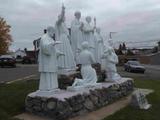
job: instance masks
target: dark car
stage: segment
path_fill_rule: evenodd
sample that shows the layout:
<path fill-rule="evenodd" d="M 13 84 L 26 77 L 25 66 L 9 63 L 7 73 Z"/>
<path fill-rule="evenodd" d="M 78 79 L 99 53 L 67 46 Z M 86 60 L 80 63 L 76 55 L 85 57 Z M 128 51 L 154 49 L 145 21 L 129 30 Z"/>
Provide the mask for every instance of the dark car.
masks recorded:
<path fill-rule="evenodd" d="M 0 66 L 3 67 L 7 67 L 5 66 L 10 67 L 16 67 L 16 62 L 15 58 L 10 55 L 3 55 L 1 56 L 0 57 Z"/>
<path fill-rule="evenodd" d="M 35 63 L 35 59 L 28 56 L 24 56 L 22 60 L 22 64 L 31 64 Z"/>
<path fill-rule="evenodd" d="M 144 73 L 145 71 L 145 67 L 142 65 L 141 65 L 139 61 L 128 61 L 128 62 L 124 64 L 124 70 L 130 72 L 137 72 Z"/>

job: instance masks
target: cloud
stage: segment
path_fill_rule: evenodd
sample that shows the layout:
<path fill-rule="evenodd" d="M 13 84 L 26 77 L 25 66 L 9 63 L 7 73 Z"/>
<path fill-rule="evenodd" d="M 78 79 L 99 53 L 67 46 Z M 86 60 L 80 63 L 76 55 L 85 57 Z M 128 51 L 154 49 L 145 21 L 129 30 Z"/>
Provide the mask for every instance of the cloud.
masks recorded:
<path fill-rule="evenodd" d="M 160 6 L 160 0 L 103 0 L 65 0 L 66 11 L 66 22 L 69 27 L 71 22 L 74 18 L 74 13 L 77 9 L 82 12 L 82 21 L 84 21 L 84 17 L 88 15 L 92 16 L 97 18 L 97 25 L 102 28 L 103 33 L 106 35 L 111 31 L 115 31 L 119 32 L 114 36 L 115 41 L 121 40 L 130 41 L 136 41 L 152 39 L 156 39 L 160 38 L 159 32 L 160 30 L 159 26 L 160 12 L 159 14 Z M 49 25 L 54 25 L 58 15 L 60 13 L 62 1 L 64 0 L 0 0 L 0 16 L 5 18 L 12 27 L 11 33 L 15 42 L 12 48 L 16 49 L 20 48 L 24 48 L 26 44 L 30 49 L 33 48 L 32 43 L 33 40 L 41 36 L 44 28 L 45 28 Z"/>

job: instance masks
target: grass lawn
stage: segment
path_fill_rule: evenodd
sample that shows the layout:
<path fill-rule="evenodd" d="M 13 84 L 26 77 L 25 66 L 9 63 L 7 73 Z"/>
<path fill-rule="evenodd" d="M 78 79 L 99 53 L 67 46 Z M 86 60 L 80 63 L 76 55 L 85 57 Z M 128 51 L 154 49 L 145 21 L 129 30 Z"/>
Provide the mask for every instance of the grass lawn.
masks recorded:
<path fill-rule="evenodd" d="M 31 92 L 36 90 L 38 86 L 38 82 L 36 81 L 30 80 L 32 81 L 24 81 L 12 83 L 13 84 L 0 85 L 0 120 L 16 120 L 11 117 L 18 114 L 24 112 L 25 108 L 24 109 L 25 99 L 26 95 Z M 148 96 L 149 103 L 153 104 L 152 108 L 147 111 L 143 110 L 139 110 L 129 107 L 129 106 L 119 111 L 105 119 L 103 120 L 160 120 L 160 79 L 159 81 L 153 80 L 140 80 L 136 79 L 135 82 L 136 87 L 144 88 L 148 88 L 153 89 L 156 91 Z"/>
<path fill-rule="evenodd" d="M 16 120 L 10 117 L 18 114 L 24 111 L 25 110 L 24 106 L 25 100 L 26 95 L 31 92 L 36 90 L 37 88 L 37 81 L 32 81 L 33 80 L 29 81 L 24 81 L 12 83 L 13 84 L 0 85 L 0 120 Z"/>
<path fill-rule="evenodd" d="M 148 110 L 141 110 L 133 108 L 129 106 L 128 106 L 117 112 L 115 114 L 108 117 L 103 120 L 160 120 L 160 79 L 159 81 L 157 80 L 135 80 L 135 83 L 136 87 L 143 88 L 147 88 L 155 90 L 155 92 L 147 96 L 149 103 L 152 104 L 152 108 L 151 108 Z"/>

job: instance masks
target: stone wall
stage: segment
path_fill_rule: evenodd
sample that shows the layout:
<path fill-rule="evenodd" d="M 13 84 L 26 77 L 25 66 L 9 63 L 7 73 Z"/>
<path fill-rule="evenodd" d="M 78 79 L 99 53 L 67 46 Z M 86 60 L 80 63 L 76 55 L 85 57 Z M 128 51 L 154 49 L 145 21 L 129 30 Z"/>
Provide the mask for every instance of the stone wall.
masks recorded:
<path fill-rule="evenodd" d="M 30 112 L 34 114 L 48 117 L 53 119 L 54 120 L 65 120 L 68 118 L 86 113 L 97 109 L 107 105 L 125 96 L 126 96 L 132 92 L 134 88 L 134 85 L 133 80 L 128 78 L 129 79 L 124 79 L 120 84 L 106 83 L 101 83 L 98 87 L 92 88 L 84 89 L 81 91 L 76 92 L 72 91 L 66 91 L 68 90 L 61 91 L 50 96 L 44 97 L 46 96 L 40 96 L 36 95 L 36 92 L 29 94 L 26 99 L 26 111 Z"/>

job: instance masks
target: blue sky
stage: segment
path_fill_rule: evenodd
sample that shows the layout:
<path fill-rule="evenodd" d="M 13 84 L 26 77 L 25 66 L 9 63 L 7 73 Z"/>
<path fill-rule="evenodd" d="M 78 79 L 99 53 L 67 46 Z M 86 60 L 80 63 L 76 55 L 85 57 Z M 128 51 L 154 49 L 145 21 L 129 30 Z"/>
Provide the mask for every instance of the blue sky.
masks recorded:
<path fill-rule="evenodd" d="M 119 41 L 126 41 L 129 47 L 134 47 L 154 45 L 156 43 L 150 42 L 138 44 L 132 44 L 128 42 L 155 40 L 160 38 L 160 0 L 0 0 L 0 16 L 5 18 L 12 27 L 11 32 L 14 41 L 10 49 L 15 49 L 22 48 L 26 47 L 30 49 L 34 48 L 33 47 L 32 42 L 35 38 L 36 39 L 42 35 L 43 29 L 50 25 L 54 26 L 55 22 L 60 11 L 62 2 L 64 2 L 66 9 L 66 23 L 69 27 L 71 22 L 74 18 L 74 12 L 78 10 L 82 12 L 82 21 L 84 21 L 85 16 L 89 15 L 97 18 L 97 24 L 102 30 L 102 32 L 106 40 L 110 31 L 114 31 L 118 33 L 113 36 L 115 43 L 121 43 Z"/>

